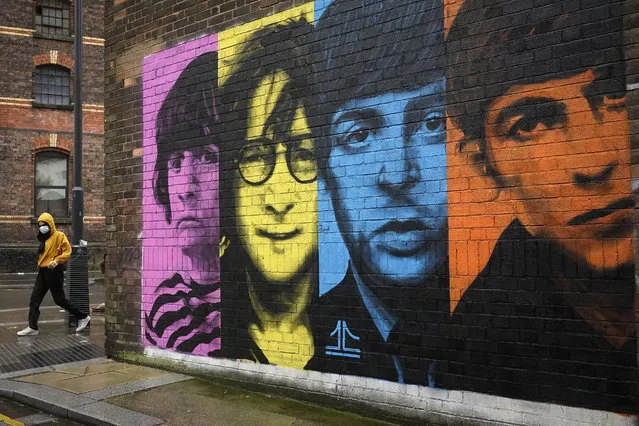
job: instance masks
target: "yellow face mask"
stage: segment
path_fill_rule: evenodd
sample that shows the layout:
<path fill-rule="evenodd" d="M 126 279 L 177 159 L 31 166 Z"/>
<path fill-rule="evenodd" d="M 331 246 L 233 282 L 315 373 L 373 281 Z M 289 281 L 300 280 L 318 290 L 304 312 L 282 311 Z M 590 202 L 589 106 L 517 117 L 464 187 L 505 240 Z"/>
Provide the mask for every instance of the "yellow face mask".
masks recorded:
<path fill-rule="evenodd" d="M 247 138 L 248 145 L 243 151 L 237 179 L 237 191 L 236 214 L 240 240 L 254 265 L 270 282 L 288 282 L 307 265 L 317 249 L 317 185 L 315 179 L 317 168 L 314 157 L 314 147 L 304 109 L 301 105 L 297 108 L 289 134 L 282 138 L 296 140 L 295 146 L 283 143 L 264 145 L 263 141 L 275 139 L 274 129 L 265 127 L 289 79 L 285 72 L 280 71 L 264 78 L 249 103 Z"/>

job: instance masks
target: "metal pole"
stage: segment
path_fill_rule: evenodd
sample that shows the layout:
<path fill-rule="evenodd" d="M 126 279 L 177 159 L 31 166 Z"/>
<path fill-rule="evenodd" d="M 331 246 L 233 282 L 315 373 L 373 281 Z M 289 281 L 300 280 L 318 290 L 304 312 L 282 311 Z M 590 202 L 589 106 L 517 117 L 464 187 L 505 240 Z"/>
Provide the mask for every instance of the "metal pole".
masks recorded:
<path fill-rule="evenodd" d="M 74 173 L 74 184 L 72 192 L 73 197 L 72 210 L 72 244 L 77 245 L 83 237 L 84 195 L 82 185 L 82 133 L 83 129 L 82 122 L 82 49 L 83 45 L 82 18 L 82 0 L 74 0 L 75 14 L 75 58 L 74 71 L 75 75 L 74 84 Z"/>
<path fill-rule="evenodd" d="M 82 121 L 82 71 L 83 61 L 82 0 L 74 0 L 75 12 L 75 62 L 74 71 L 75 75 L 74 84 L 74 158 L 72 222 L 72 256 L 69 262 L 69 272 L 67 276 L 69 285 L 69 298 L 74 305 L 84 312 L 89 312 L 88 269 L 88 256 L 86 247 L 80 246 L 80 242 L 83 238 L 84 196 L 82 185 L 82 134 L 83 130 Z M 77 327 L 78 319 L 69 313 L 68 320 L 68 327 Z"/>

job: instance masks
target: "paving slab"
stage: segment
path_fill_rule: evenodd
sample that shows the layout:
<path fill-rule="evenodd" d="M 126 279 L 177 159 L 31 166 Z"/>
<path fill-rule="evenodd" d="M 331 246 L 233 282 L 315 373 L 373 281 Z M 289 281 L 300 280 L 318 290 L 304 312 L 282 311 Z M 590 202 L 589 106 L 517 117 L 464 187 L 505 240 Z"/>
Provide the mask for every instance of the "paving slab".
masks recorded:
<path fill-rule="evenodd" d="M 0 396 L 5 396 L 15 401 L 21 402 L 52 414 L 93 425 L 123 425 L 130 426 L 134 425 L 149 426 L 162 424 L 163 420 L 105 403 L 83 395 L 79 395 L 46 385 L 30 383 L 12 380 L 0 380 Z M 95 374 L 87 377 L 95 378 Z"/>
<path fill-rule="evenodd" d="M 51 385 L 56 388 L 68 391 L 77 394 L 102 389 L 135 381 L 140 380 L 138 377 L 125 374 L 115 371 L 111 371 L 109 372 L 101 373 L 83 376 L 79 376 L 59 381 Z"/>
<path fill-rule="evenodd" d="M 135 376 L 141 378 L 151 378 L 163 376 L 171 373 L 163 370 L 143 366 L 133 365 L 126 365 L 123 369 L 119 370 L 119 372 Z"/>
<path fill-rule="evenodd" d="M 250 425 L 271 426 L 290 425 L 294 422 L 295 418 L 282 413 L 267 412 L 251 405 L 250 401 L 240 406 L 236 404 L 230 404 L 225 401 L 203 395 L 189 394 L 189 404 L 185 407 L 183 399 L 176 396 L 164 393 L 160 396 L 155 392 L 154 397 L 141 399 L 150 404 L 153 399 L 154 409 L 159 409 L 162 414 L 158 417 L 167 418 L 167 424 L 199 426 L 207 426 L 212 425 L 221 426 Z"/>
<path fill-rule="evenodd" d="M 84 366 L 99 363 L 103 363 L 114 362 L 106 358 L 102 357 L 92 359 L 67 363 L 36 368 L 0 374 L 0 379 L 10 379 L 47 372 L 72 370 L 79 367 L 84 371 Z"/>
<path fill-rule="evenodd" d="M 61 381 L 62 380 L 78 377 L 79 376 L 75 375 L 59 372 L 48 372 L 22 377 L 15 379 L 17 381 L 39 384 L 52 385 Z"/>
<path fill-rule="evenodd" d="M 174 383 L 191 379 L 192 377 L 174 373 L 162 376 L 116 386 L 94 391 L 83 393 L 83 396 L 89 397 L 98 400 L 102 400 L 117 396 L 129 394 L 151 388 Z"/>
<path fill-rule="evenodd" d="M 128 383 L 143 381 L 147 379 L 170 375 L 172 373 L 153 368 L 116 362 L 103 362 L 105 363 L 79 365 L 68 368 L 57 368 L 52 371 L 39 372 L 35 374 L 20 377 L 14 380 L 22 382 L 41 384 L 46 385 L 78 394 L 101 390 Z M 135 389 L 146 389 L 139 386 Z M 173 382 L 169 380 L 167 384 Z"/>
<path fill-rule="evenodd" d="M 154 426 L 164 424 L 163 420 L 140 413 L 125 409 L 109 404 L 102 402 L 97 402 L 74 408 L 69 409 L 68 415 L 71 419 L 79 421 L 84 421 L 94 425 L 133 426 Z"/>
<path fill-rule="evenodd" d="M 321 425 L 348 426 L 389 425 L 387 423 L 327 408 L 259 393 L 250 392 L 201 379 L 192 379 L 108 399 L 105 402 L 162 419 L 169 425 L 209 426 L 241 426 L 249 424 L 256 424 L 261 426 L 280 425 Z"/>
<path fill-rule="evenodd" d="M 299 425 L 316 425 L 353 426 L 384 425 L 388 423 L 314 405 L 244 390 L 204 380 L 151 368 L 120 363 L 104 359 L 101 363 L 58 365 L 45 372 L 11 380 L 0 379 L 0 394 L 58 416 L 67 418 L 69 422 L 97 425 L 154 426 L 163 424 L 200 426 L 229 426 L 255 424 L 262 426 Z M 48 383 L 44 384 L 33 383 L 26 380 Z"/>
<path fill-rule="evenodd" d="M 124 368 L 127 364 L 116 362 L 110 362 L 112 363 L 95 364 L 95 365 L 86 366 L 85 371 L 81 374 L 85 375 L 89 375 L 102 373 L 116 371 Z M 61 370 L 64 371 L 66 370 Z"/>
<path fill-rule="evenodd" d="M 73 375 L 78 376 L 84 375 L 86 374 L 87 366 L 85 365 L 81 365 L 83 366 L 71 367 L 72 368 L 57 369 L 59 372 Z"/>

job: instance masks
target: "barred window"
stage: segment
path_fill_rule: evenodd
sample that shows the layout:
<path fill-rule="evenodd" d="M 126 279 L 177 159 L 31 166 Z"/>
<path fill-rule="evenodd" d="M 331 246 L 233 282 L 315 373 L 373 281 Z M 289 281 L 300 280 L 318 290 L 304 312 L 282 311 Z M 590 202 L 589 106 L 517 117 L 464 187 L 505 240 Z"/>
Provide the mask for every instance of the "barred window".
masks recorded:
<path fill-rule="evenodd" d="M 62 0 L 37 0 L 35 10 L 35 20 L 36 32 L 48 35 L 70 35 L 70 6 L 68 1 Z"/>
<path fill-rule="evenodd" d="M 62 153 L 51 151 L 45 151 L 36 154 L 35 163 L 35 186 L 34 190 L 35 200 L 35 217 L 39 216 L 42 212 L 49 212 L 55 217 L 57 216 L 64 217 L 68 216 L 68 181 L 68 156 Z"/>
<path fill-rule="evenodd" d="M 34 93 L 35 101 L 38 103 L 53 105 L 71 105 L 70 92 L 70 72 L 65 68 L 55 65 L 43 65 L 36 68 L 35 76 Z"/>

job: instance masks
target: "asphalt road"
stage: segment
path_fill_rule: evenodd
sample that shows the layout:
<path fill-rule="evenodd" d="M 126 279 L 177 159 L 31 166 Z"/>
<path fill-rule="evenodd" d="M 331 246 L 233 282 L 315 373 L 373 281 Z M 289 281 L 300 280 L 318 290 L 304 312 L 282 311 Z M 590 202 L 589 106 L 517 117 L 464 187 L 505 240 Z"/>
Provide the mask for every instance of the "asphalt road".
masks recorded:
<path fill-rule="evenodd" d="M 17 342 L 16 333 L 28 325 L 29 300 L 36 274 L 19 275 L 13 274 L 0 274 L 0 344 Z M 73 334 L 74 330 L 67 327 L 67 314 L 54 303 L 49 292 L 45 298 L 40 308 L 41 314 L 39 322 L 40 335 L 36 337 Z M 104 337 L 103 316 L 99 314 L 92 314 L 91 330 L 88 334 L 92 343 L 100 346 L 104 346 Z M 90 278 L 89 287 L 89 300 L 91 307 L 104 302 L 104 285 Z M 68 295 L 68 289 L 65 285 L 65 290 Z"/>

